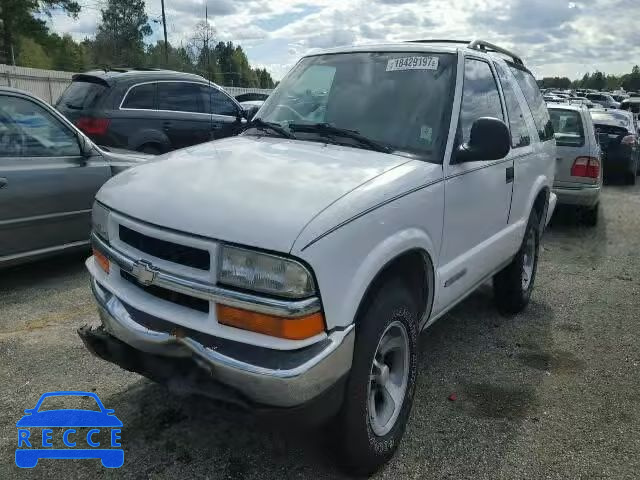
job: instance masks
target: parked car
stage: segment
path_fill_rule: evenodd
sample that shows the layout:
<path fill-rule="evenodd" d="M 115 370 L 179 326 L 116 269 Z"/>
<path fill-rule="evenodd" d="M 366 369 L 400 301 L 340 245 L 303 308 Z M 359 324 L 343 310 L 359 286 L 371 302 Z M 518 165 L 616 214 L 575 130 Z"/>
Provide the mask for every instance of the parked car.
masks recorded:
<path fill-rule="evenodd" d="M 640 97 L 631 97 L 621 102 L 620 109 L 631 112 L 634 116 L 637 123 L 640 119 Z"/>
<path fill-rule="evenodd" d="M 197 75 L 163 70 L 118 70 L 114 71 L 95 71 L 74 75 L 72 82 L 56 103 L 56 107 L 97 144 L 156 154 L 238 134 L 243 126 L 243 110 L 236 100 L 218 86 Z"/>
<path fill-rule="evenodd" d="M 264 100 L 250 100 L 241 102 L 239 102 L 245 113 L 244 116 L 247 120 L 252 120 L 255 115 L 264 103 Z"/>
<path fill-rule="evenodd" d="M 602 156 L 605 173 L 619 173 L 624 175 L 629 184 L 635 184 L 640 160 L 640 147 L 638 139 L 638 128 L 631 112 L 620 110 L 591 110 L 591 114 L 602 151 Z"/>
<path fill-rule="evenodd" d="M 620 103 L 629 98 L 628 94 L 620 93 L 616 93 L 618 94 L 613 94 L 611 95 L 612 97 L 615 101 Z"/>
<path fill-rule="evenodd" d="M 458 45 L 424 42 L 338 48 L 305 56 L 281 82 L 243 135 L 185 149 L 117 176 L 100 190 L 94 208 L 93 256 L 86 262 L 104 326 L 80 328 L 79 334 L 93 354 L 151 378 L 252 407 L 336 422 L 336 447 L 347 468 L 359 474 L 372 473 L 393 455 L 408 421 L 417 380 L 419 331 L 436 321 L 480 285 L 492 278 L 499 310 L 512 315 L 527 306 L 535 280 L 541 233 L 553 212 L 557 196 L 551 192 L 557 152 L 551 120 L 535 80 L 518 56 L 481 40 Z M 489 52 L 507 54 L 508 60 Z"/>
<path fill-rule="evenodd" d="M 569 97 L 568 102 L 572 104 L 577 104 L 586 106 L 588 108 L 594 108 L 599 107 L 599 105 L 594 103 L 590 100 L 584 97 Z"/>
<path fill-rule="evenodd" d="M 557 159 L 553 191 L 557 195 L 558 203 L 579 207 L 582 211 L 582 219 L 587 225 L 594 226 L 598 223 L 599 202 L 603 176 L 601 162 L 601 153 L 592 120 L 588 110 L 585 106 L 577 105 L 548 105 L 549 111 L 554 129 L 557 146 Z"/>
<path fill-rule="evenodd" d="M 611 108 L 616 109 L 620 107 L 620 103 L 615 101 L 611 95 L 600 92 L 596 93 L 587 93 L 586 96 L 589 100 L 606 108 Z"/>
<path fill-rule="evenodd" d="M 27 92 L 0 86 L 0 267 L 6 266 L 73 249 L 87 247 L 89 240 L 91 207 L 96 193 L 103 183 L 117 173 L 148 158 L 140 154 L 133 155 L 116 151 L 110 152 L 98 147 L 52 107 Z"/>

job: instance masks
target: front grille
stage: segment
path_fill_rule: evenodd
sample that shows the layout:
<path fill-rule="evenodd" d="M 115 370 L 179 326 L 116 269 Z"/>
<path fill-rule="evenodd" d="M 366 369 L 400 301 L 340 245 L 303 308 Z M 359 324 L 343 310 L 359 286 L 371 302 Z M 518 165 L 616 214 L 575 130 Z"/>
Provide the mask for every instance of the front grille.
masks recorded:
<path fill-rule="evenodd" d="M 208 251 L 163 240 L 148 236 L 131 229 L 120 224 L 119 229 L 119 236 L 121 241 L 138 250 L 158 258 L 197 269 L 210 270 L 210 255 Z"/>
<path fill-rule="evenodd" d="M 188 295 L 166 289 L 153 285 L 148 286 L 142 285 L 130 274 L 122 270 L 121 269 L 120 274 L 122 278 L 149 294 L 157 298 L 170 302 L 208 314 L 209 312 L 209 301 Z"/>

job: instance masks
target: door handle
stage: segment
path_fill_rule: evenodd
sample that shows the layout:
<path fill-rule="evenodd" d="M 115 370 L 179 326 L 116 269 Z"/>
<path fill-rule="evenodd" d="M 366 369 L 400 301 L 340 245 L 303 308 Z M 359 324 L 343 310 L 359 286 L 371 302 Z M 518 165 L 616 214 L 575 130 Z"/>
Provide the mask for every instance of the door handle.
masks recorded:
<path fill-rule="evenodd" d="M 506 183 L 512 183 L 514 180 L 514 167 L 512 166 L 506 168 Z"/>
<path fill-rule="evenodd" d="M 0 177 L 0 189 L 5 188 L 8 184 L 8 180 L 6 178 L 2 177 Z"/>
<path fill-rule="evenodd" d="M 171 122 L 167 121 L 166 121 L 161 125 L 163 125 L 163 129 L 168 131 L 171 126 Z"/>

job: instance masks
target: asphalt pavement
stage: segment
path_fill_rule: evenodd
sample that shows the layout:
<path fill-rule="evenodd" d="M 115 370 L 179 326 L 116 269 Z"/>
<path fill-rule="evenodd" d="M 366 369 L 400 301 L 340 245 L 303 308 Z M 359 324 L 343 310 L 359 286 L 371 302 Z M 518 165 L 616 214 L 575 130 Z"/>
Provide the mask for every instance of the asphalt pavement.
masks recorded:
<path fill-rule="evenodd" d="M 412 415 L 404 438 L 395 457 L 375 478 L 534 479 L 638 479 L 640 473 L 640 186 L 609 185 L 603 189 L 601 223 L 594 229 L 577 224 L 571 211 L 559 211 L 545 235 L 533 298 L 526 312 L 512 318 L 501 317 L 493 308 L 490 288 L 484 287 L 421 335 L 421 368 Z M 90 355 L 75 332 L 79 326 L 98 320 L 81 255 L 72 255 L 0 272 L 0 479 L 13 478 L 200 478 L 221 479 L 346 478 L 337 467 L 331 448 L 333 441 L 327 430 L 308 430 L 262 424 L 249 414 L 199 398 L 174 396 L 162 387 Z M 47 390 L 83 390 L 96 392 L 108 408 L 113 408 L 123 423 L 124 467 L 108 471 L 96 460 L 41 460 L 33 470 L 20 470 L 13 464 L 17 441 L 16 422 Z"/>

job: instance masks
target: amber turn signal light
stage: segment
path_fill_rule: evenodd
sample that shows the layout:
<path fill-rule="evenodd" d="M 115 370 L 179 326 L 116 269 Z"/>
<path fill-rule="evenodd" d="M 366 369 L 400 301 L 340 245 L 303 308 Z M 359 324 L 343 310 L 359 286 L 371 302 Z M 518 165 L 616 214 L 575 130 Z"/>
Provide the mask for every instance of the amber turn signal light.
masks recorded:
<path fill-rule="evenodd" d="M 98 265 L 107 273 L 109 273 L 110 269 L 110 263 L 108 259 L 100 252 L 94 248 L 91 250 L 93 251 L 93 255 Z"/>
<path fill-rule="evenodd" d="M 284 339 L 295 340 L 302 340 L 316 335 L 324 331 L 324 316 L 319 312 L 296 318 L 287 318 L 263 314 L 219 304 L 217 306 L 217 317 L 220 324 Z"/>

